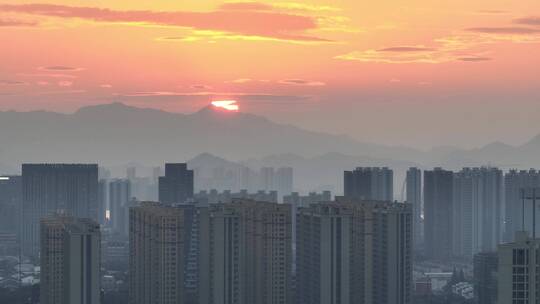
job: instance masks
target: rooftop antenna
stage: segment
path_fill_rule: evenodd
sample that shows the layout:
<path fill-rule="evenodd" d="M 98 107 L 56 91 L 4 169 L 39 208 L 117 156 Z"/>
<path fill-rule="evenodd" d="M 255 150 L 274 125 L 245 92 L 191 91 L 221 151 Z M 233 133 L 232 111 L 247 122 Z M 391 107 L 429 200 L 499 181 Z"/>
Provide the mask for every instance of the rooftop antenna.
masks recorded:
<path fill-rule="evenodd" d="M 528 197 L 525 199 L 532 200 L 532 204 L 533 212 L 532 217 L 533 215 L 533 221 L 532 225 L 533 230 L 532 234 L 534 240 L 536 237 L 536 200 L 539 199 L 540 199 L 540 197 L 537 197 L 536 192 L 536 188 L 534 187 L 532 187 L 532 196 Z"/>
<path fill-rule="evenodd" d="M 525 231 L 525 189 L 523 188 L 521 189 L 522 207 L 522 231 Z"/>

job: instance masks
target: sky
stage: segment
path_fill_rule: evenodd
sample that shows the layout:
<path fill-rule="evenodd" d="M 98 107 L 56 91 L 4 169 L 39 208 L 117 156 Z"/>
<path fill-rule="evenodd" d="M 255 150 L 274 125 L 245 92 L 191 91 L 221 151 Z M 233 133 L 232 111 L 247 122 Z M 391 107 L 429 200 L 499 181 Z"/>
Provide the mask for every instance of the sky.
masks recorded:
<path fill-rule="evenodd" d="M 81 0 L 0 1 L 0 110 L 72 112 L 83 106 L 114 102 L 181 113 L 194 112 L 215 100 L 237 100 L 241 111 L 262 115 L 278 122 L 296 125 L 309 129 L 347 136 L 363 141 L 428 149 L 435 146 L 448 145 L 471 148 L 497 141 L 518 145 L 540 133 L 540 2 L 536 0 L 479 0 L 471 1 L 393 0 L 365 1 L 351 0 L 317 1 L 295 0 L 246 2 L 203 0 L 166 0 L 140 1 L 112 0 L 85 1 Z"/>

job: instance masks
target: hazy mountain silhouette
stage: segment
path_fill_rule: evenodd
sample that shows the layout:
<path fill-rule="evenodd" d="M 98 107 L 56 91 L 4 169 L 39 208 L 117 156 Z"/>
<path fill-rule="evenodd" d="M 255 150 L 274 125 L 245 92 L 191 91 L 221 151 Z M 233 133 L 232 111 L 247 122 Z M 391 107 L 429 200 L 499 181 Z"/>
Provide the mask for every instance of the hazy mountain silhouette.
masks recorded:
<path fill-rule="evenodd" d="M 419 152 L 412 149 L 360 143 L 347 137 L 308 131 L 294 126 L 275 123 L 263 117 L 245 113 L 225 112 L 210 106 L 192 114 L 179 114 L 150 109 L 141 109 L 117 103 L 83 108 L 72 114 L 62 114 L 42 111 L 32 112 L 0 112 L 0 161 L 6 164 L 28 162 L 50 162 L 54 161 L 73 162 L 98 161 L 105 164 L 125 163 L 132 161 L 143 163 L 158 164 L 164 161 L 183 161 L 203 152 L 207 152 L 233 160 L 238 160 L 274 154 L 291 153 L 304 156 L 313 156 L 331 152 L 340 152 L 352 155 L 374 155 L 385 157 L 412 158 Z"/>
<path fill-rule="evenodd" d="M 28 112 L 0 111 L 0 162 L 10 167 L 15 167 L 24 162 L 97 162 L 107 165 L 123 164 L 133 161 L 144 164 L 155 165 L 168 161 L 184 161 L 206 152 L 234 161 L 256 159 L 271 155 L 283 165 L 299 161 L 303 158 L 312 159 L 311 164 L 332 157 L 335 163 L 385 164 L 392 167 L 393 161 L 410 164 L 419 163 L 427 167 L 441 165 L 451 168 L 489 164 L 516 167 L 528 167 L 540 164 L 540 136 L 521 146 L 514 147 L 500 143 L 494 143 L 478 149 L 466 150 L 449 147 L 439 147 L 427 152 L 399 146 L 389 146 L 359 142 L 348 137 L 310 131 L 290 125 L 275 123 L 263 117 L 245 113 L 223 111 L 210 106 L 191 114 L 180 114 L 151 109 L 136 108 L 119 103 L 83 107 L 73 114 L 64 114 L 42 111 Z M 271 157 L 262 161 L 270 162 Z M 366 161 L 357 161 L 356 157 Z"/>

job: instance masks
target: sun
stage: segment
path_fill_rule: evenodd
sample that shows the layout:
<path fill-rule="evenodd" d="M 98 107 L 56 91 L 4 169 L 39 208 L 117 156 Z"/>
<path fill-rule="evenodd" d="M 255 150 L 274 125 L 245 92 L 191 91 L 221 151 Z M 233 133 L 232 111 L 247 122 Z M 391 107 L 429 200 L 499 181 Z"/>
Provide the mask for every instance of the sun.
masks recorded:
<path fill-rule="evenodd" d="M 239 105 L 238 105 L 236 100 L 219 100 L 217 101 L 212 101 L 211 104 L 215 107 L 229 111 L 233 111 L 235 112 L 239 111 Z"/>

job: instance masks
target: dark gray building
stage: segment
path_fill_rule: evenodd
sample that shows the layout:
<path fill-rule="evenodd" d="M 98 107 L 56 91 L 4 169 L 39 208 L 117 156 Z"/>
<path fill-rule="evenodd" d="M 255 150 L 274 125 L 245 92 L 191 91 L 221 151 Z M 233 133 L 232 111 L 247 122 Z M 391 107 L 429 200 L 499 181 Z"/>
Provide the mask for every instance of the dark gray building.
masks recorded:
<path fill-rule="evenodd" d="M 185 203 L 187 199 L 192 199 L 194 194 L 194 177 L 193 170 L 187 170 L 187 163 L 169 163 L 165 165 L 165 176 L 159 177 L 159 201 L 164 204 L 168 205 Z"/>
<path fill-rule="evenodd" d="M 346 197 L 366 200 L 389 201 L 393 201 L 394 196 L 393 191 L 393 171 L 386 167 L 378 168 L 380 167 L 359 167 L 352 171 L 344 171 L 344 196 Z"/>
<path fill-rule="evenodd" d="M 498 244 L 502 241 L 503 227 L 504 224 L 502 212 L 503 208 L 503 172 L 497 168 L 487 167 L 479 168 L 464 168 L 459 172 L 454 173 L 453 198 L 453 255 L 471 259 L 476 253 L 496 250 Z"/>
<path fill-rule="evenodd" d="M 101 237 L 99 224 L 92 220 L 61 216 L 52 216 L 41 219 L 41 253 L 40 257 L 41 261 L 40 303 L 45 304 L 101 304 L 100 296 L 101 286 Z"/>
<path fill-rule="evenodd" d="M 474 271 L 474 291 L 475 299 L 477 304 L 493 304 L 497 302 L 497 279 L 498 257 L 497 251 L 493 252 L 483 252 L 475 254 L 473 259 Z"/>
<path fill-rule="evenodd" d="M 154 304 L 187 303 L 184 287 L 185 266 L 186 222 L 184 209 L 167 206 L 153 202 L 142 202 L 139 206 L 130 208 L 130 226 L 129 241 L 130 245 L 129 262 L 129 304 Z"/>
<path fill-rule="evenodd" d="M 131 198 L 131 181 L 127 179 L 113 179 L 109 184 L 109 191 L 110 217 L 111 226 L 114 232 L 127 237 L 129 232 L 129 211 L 128 204 Z"/>
<path fill-rule="evenodd" d="M 20 213 L 22 201 L 22 183 L 21 176 L 0 176 L 0 233 L 14 234 L 18 235 L 20 219 Z"/>
<path fill-rule="evenodd" d="M 426 256 L 432 259 L 443 260 L 451 259 L 452 254 L 452 243 L 453 239 L 452 235 L 453 205 L 453 172 L 444 170 L 440 168 L 436 168 L 431 171 L 424 171 L 424 210 L 425 246 Z"/>
<path fill-rule="evenodd" d="M 362 201 L 343 199 L 337 201 L 313 204 L 309 207 L 300 209 L 297 218 L 297 247 L 296 251 L 297 275 L 297 303 L 322 304 L 411 304 L 412 280 L 412 207 L 408 204 L 374 201 Z"/>
<path fill-rule="evenodd" d="M 532 234 L 532 213 L 530 207 L 530 202 L 525 202 L 525 212 L 523 213 L 522 191 L 526 190 L 530 191 L 530 188 L 536 188 L 540 187 L 540 172 L 531 168 L 529 171 L 523 170 L 519 171 L 515 170 L 511 170 L 504 175 L 504 184 L 505 200 L 504 204 L 505 216 L 504 241 L 507 242 L 513 242 L 517 231 L 527 230 L 531 236 Z M 536 218 L 540 220 L 540 209 L 536 209 Z M 536 225 L 536 235 L 540 235 L 540 225 Z"/>
<path fill-rule="evenodd" d="M 23 194 L 22 217 L 24 221 L 22 228 L 22 244 L 23 254 L 32 257 L 37 257 L 39 250 L 39 222 L 41 218 L 59 213 L 80 218 L 87 218 L 98 221 L 98 166 L 94 164 L 22 164 L 22 180 Z"/>
<path fill-rule="evenodd" d="M 292 287 L 291 210 L 290 205 L 241 199 L 225 204 L 215 204 L 208 207 L 205 212 L 201 213 L 200 252 L 200 295 L 198 303 L 213 304 L 263 304 L 267 303 L 280 304 L 298 303 L 292 300 Z"/>
<path fill-rule="evenodd" d="M 423 211 L 422 196 L 422 172 L 419 168 L 412 167 L 407 170 L 406 176 L 406 199 L 407 203 L 411 204 L 413 209 L 413 236 L 415 248 L 418 248 L 423 242 L 423 224 L 422 215 Z"/>
<path fill-rule="evenodd" d="M 106 179 L 99 179 L 98 186 L 98 220 L 99 224 L 104 225 L 106 225 L 108 221 L 108 216 L 107 212 L 109 204 L 108 192 L 108 180 Z"/>

